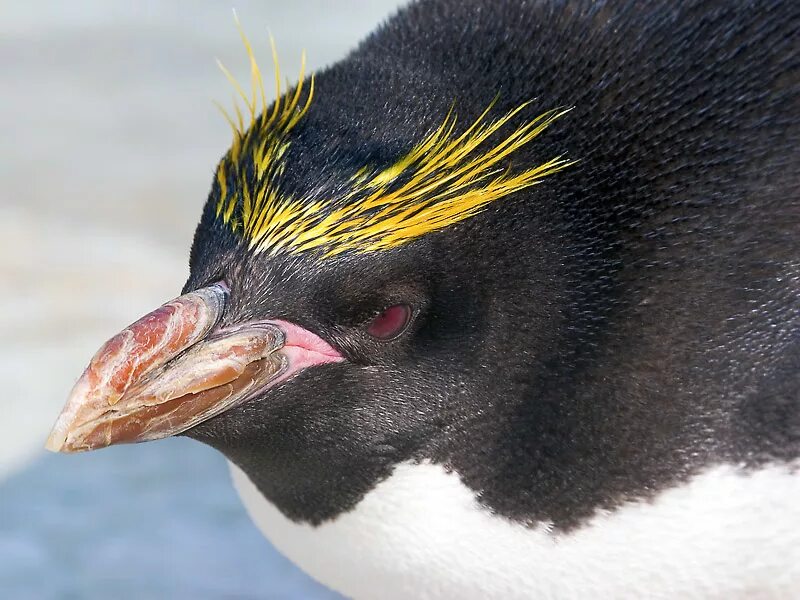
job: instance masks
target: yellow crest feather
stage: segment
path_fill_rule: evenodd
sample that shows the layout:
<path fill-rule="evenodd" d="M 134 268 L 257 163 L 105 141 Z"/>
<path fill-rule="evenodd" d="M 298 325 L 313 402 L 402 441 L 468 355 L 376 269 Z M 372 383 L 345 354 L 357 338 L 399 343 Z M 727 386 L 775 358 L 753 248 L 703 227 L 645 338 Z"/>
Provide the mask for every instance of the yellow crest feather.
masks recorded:
<path fill-rule="evenodd" d="M 327 257 L 350 251 L 362 253 L 391 249 L 475 215 L 492 202 L 536 183 L 576 162 L 560 156 L 513 174 L 503 167 L 510 155 L 531 141 L 570 109 L 553 109 L 518 127 L 508 136 L 489 145 L 489 139 L 530 103 L 525 103 L 495 120 L 487 119 L 493 103 L 461 134 L 454 135 L 457 120 L 452 108 L 443 123 L 391 166 L 383 169 L 361 168 L 350 179 L 350 191 L 341 198 L 304 202 L 281 193 L 277 181 L 284 168 L 284 155 L 290 143 L 288 134 L 308 110 L 313 97 L 314 77 L 310 78 L 307 97 L 300 107 L 304 86 L 305 57 L 303 53 L 299 81 L 293 93 L 282 98 L 277 53 L 271 39 L 276 78 L 276 102 L 268 113 L 263 81 L 249 41 L 239 25 L 240 33 L 250 60 L 252 93 L 248 95 L 223 65 L 219 65 L 245 103 L 250 125 L 245 127 L 243 114 L 235 103 L 236 120 L 222 110 L 233 131 L 233 144 L 218 168 L 216 178 L 219 196 L 215 215 L 244 238 L 251 251 L 268 253 L 317 251 Z M 240 171 L 243 157 L 253 166 L 250 178 Z"/>

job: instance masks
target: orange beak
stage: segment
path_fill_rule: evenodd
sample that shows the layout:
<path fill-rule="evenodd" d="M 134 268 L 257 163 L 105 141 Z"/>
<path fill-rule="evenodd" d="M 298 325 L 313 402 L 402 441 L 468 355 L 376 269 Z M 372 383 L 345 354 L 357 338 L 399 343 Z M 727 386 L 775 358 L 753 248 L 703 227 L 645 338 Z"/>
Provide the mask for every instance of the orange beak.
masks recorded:
<path fill-rule="evenodd" d="M 215 329 L 223 313 L 229 290 L 224 284 L 215 284 L 176 298 L 143 317 L 106 342 L 95 355 L 75 386 L 46 443 L 46 449 L 61 452 L 76 452 L 100 448 L 114 444 L 147 441 L 178 434 L 253 397 L 254 393 L 279 378 L 287 368 L 287 357 L 278 352 L 285 343 L 285 332 L 274 323 L 251 323 L 224 329 Z"/>

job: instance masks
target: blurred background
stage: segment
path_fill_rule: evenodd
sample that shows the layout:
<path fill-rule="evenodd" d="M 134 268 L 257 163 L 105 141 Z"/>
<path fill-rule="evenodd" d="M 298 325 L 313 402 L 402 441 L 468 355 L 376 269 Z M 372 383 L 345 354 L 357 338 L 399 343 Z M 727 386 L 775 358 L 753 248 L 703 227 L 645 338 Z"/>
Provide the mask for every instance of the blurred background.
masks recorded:
<path fill-rule="evenodd" d="M 268 31 L 275 37 L 284 74 L 294 80 L 303 47 L 313 70 L 334 62 L 395 9 L 400 1 L 259 1 L 196 0 L 168 1 L 82 0 L 69 2 L 6 0 L 0 9 L 0 376 L 4 391 L 0 424 L 0 598 L 331 598 L 335 596 L 291 565 L 253 528 L 231 486 L 224 458 L 195 442 L 177 439 L 74 456 L 44 455 L 43 442 L 72 385 L 93 353 L 111 334 L 178 293 L 186 277 L 190 241 L 217 162 L 230 141 L 230 130 L 211 100 L 228 105 L 233 91 L 213 61 L 218 57 L 240 80 L 249 81 L 246 58 L 230 10 L 235 7 L 266 74 L 271 72 Z"/>

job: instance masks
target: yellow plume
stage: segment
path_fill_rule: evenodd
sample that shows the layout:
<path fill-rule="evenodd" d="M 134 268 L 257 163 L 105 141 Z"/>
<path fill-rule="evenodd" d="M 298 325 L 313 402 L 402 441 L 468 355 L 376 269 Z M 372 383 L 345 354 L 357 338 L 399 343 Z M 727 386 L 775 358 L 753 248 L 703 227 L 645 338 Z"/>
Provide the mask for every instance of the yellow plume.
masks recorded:
<path fill-rule="evenodd" d="M 342 197 L 329 200 L 303 201 L 281 193 L 277 181 L 284 168 L 286 151 L 290 144 L 289 133 L 308 110 L 313 96 L 314 80 L 312 75 L 304 104 L 300 106 L 304 85 L 305 54 L 302 60 L 299 82 L 293 93 L 282 98 L 277 54 L 272 40 L 272 50 L 276 76 L 276 100 L 271 112 L 267 111 L 263 81 L 249 41 L 239 25 L 241 36 L 250 60 L 252 92 L 249 96 L 224 66 L 220 66 L 246 105 L 249 121 L 247 129 L 240 109 L 235 105 L 236 120 L 222 110 L 233 131 L 233 145 L 218 167 L 216 180 L 219 196 L 215 215 L 242 236 L 252 251 L 269 253 L 318 251 L 325 257 L 348 251 L 363 253 L 391 249 L 475 215 L 492 202 L 539 182 L 545 177 L 577 162 L 559 156 L 514 174 L 504 167 L 512 154 L 531 141 L 568 110 L 550 110 L 516 128 L 508 137 L 488 143 L 490 138 L 528 106 L 527 102 L 497 119 L 487 119 L 493 103 L 462 133 L 454 136 L 457 119 L 452 109 L 442 124 L 391 166 L 380 170 L 364 166 L 351 177 L 349 192 Z M 243 164 L 252 164 L 250 177 L 245 176 Z"/>

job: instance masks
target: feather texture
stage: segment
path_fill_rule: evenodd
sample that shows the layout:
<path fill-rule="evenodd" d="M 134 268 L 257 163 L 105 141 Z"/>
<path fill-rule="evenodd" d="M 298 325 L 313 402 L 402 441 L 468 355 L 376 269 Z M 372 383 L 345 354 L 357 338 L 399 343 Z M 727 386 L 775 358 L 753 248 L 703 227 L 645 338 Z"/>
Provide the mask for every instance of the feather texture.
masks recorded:
<path fill-rule="evenodd" d="M 245 127 L 243 114 L 235 102 L 235 119 L 222 109 L 233 131 L 233 144 L 217 168 L 215 186 L 219 186 L 215 216 L 243 237 L 252 251 L 269 253 L 317 251 L 327 257 L 350 251 L 363 253 L 388 250 L 473 216 L 493 202 L 532 185 L 576 162 L 559 156 L 513 173 L 507 165 L 514 152 L 525 146 L 570 109 L 553 109 L 519 126 L 506 136 L 495 135 L 530 104 L 525 103 L 495 119 L 488 118 L 494 102 L 461 133 L 456 134 L 457 116 L 452 108 L 443 122 L 390 166 L 380 169 L 366 165 L 353 173 L 347 192 L 338 198 L 309 200 L 283 194 L 279 185 L 291 132 L 311 106 L 314 89 L 314 76 L 309 79 L 308 90 L 303 102 L 305 54 L 303 58 L 298 85 L 282 98 L 277 53 L 272 42 L 277 98 L 271 110 L 267 110 L 263 80 L 250 43 L 240 26 L 240 32 L 250 60 L 252 90 L 249 96 L 226 68 L 219 65 L 247 106 L 249 125 Z"/>

